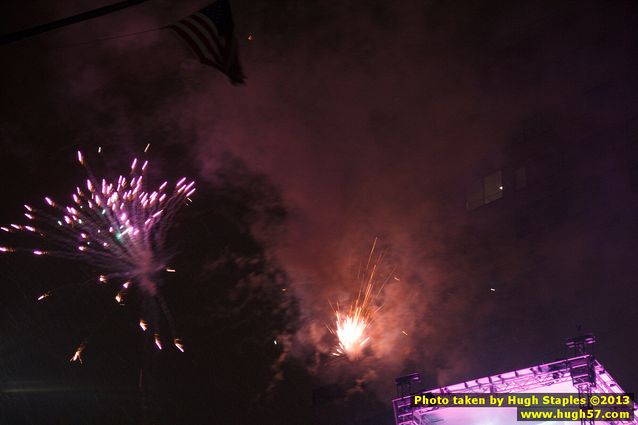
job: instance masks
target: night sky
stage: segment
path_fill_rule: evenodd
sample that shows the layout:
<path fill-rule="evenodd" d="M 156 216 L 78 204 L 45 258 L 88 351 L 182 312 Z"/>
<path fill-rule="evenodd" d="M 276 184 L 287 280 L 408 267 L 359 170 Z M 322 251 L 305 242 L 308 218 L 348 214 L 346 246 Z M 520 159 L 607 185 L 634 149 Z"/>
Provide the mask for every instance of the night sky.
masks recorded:
<path fill-rule="evenodd" d="M 167 29 L 102 42 L 96 39 L 166 26 L 207 5 L 207 1 L 152 0 L 126 10 L 0 47 L 0 224 L 23 222 L 23 204 L 39 204 L 45 194 L 64 201 L 85 175 L 74 156 L 81 148 L 96 173 L 116 177 L 150 142 L 148 178 L 154 185 L 186 175 L 198 181 L 193 203 L 180 210 L 168 235 L 170 264 L 177 272 L 161 276 L 161 289 L 187 351 L 157 350 L 137 327 L 142 298 L 133 294 L 123 308 L 114 302 L 112 288 L 95 284 L 96 269 L 78 262 L 17 254 L 0 256 L 0 425 L 95 424 L 391 424 L 395 376 L 419 371 L 425 390 L 567 357 L 564 340 L 584 331 L 597 335 L 596 356 L 626 391 L 638 391 L 636 360 L 638 215 L 638 3 L 629 0 L 616 2 L 244 0 L 232 2 L 246 86 L 232 86 L 223 74 L 199 63 Z M 335 342 L 325 325 L 334 320 L 330 302 L 349 303 L 357 293 L 356 267 L 367 255 L 375 238 L 385 255 L 381 269 L 393 277 L 377 299 L 383 306 L 370 329 L 372 343 L 360 359 L 330 358 Z M 0 6 L 0 33 L 8 33 L 105 5 L 98 1 L 9 1 Z M 467 185 L 497 170 L 503 170 L 504 197 L 470 212 L 465 208 Z M 87 340 L 82 364 L 68 362 L 79 342 Z M 514 170 L 526 168 L 525 189 L 514 189 Z M 19 236 L 0 234 L 0 246 L 24 244 Z M 37 296 L 56 287 L 55 295 L 38 304 Z"/>

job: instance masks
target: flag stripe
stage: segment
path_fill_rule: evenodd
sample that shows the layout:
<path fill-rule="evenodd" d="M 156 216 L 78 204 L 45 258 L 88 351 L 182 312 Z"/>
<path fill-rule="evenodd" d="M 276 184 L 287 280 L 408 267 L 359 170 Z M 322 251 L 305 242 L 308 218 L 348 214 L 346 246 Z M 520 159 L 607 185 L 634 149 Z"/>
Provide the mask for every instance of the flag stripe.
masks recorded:
<path fill-rule="evenodd" d="M 193 15 L 188 19 L 184 21 L 186 21 L 199 31 L 198 36 L 202 37 L 205 41 L 207 47 L 211 52 L 217 59 L 217 60 L 221 60 L 222 55 L 223 47 L 218 43 L 216 35 L 216 31 L 208 25 L 195 15 Z"/>
<path fill-rule="evenodd" d="M 196 13 L 190 17 L 191 19 L 201 26 L 202 30 L 216 48 L 216 51 L 222 53 L 224 50 L 222 43 L 220 41 L 220 37 L 217 30 L 212 22 L 209 18 L 204 15 L 200 13 Z M 223 54 L 219 55 L 223 57 Z"/>
<path fill-rule="evenodd" d="M 208 59 L 218 61 L 218 57 L 217 53 L 213 48 L 209 41 L 195 24 L 191 20 L 187 19 L 179 23 L 185 31 L 191 35 L 196 43 L 200 48 L 203 53 Z"/>
<path fill-rule="evenodd" d="M 204 54 L 201 49 L 197 44 L 194 38 L 189 35 L 180 23 L 175 24 L 169 27 L 173 30 L 184 39 L 191 49 L 197 56 L 201 62 L 205 62 L 209 59 Z"/>
<path fill-rule="evenodd" d="M 238 56 L 236 40 L 233 34 L 233 20 L 228 0 L 217 0 L 212 4 L 186 18 L 179 21 L 168 27 L 184 40 L 193 52 L 202 63 L 212 66 L 227 75 L 233 84 L 242 84 L 245 77 Z"/>

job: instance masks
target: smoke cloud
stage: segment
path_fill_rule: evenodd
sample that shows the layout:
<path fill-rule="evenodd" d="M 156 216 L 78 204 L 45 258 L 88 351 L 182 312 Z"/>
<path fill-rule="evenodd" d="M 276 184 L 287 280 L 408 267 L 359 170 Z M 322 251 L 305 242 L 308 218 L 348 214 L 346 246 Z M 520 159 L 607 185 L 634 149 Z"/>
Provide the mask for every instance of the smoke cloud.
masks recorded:
<path fill-rule="evenodd" d="M 82 47 L 72 45 L 88 38 L 161 26 L 195 11 L 203 2 L 151 2 L 134 10 L 60 32 L 53 38 L 28 44 L 33 53 L 44 45 L 59 46 L 38 59 L 38 68 L 51 73 L 46 87 L 34 86 L 47 98 L 33 115 L 51 113 L 42 126 L 72 144 L 90 147 L 108 139 L 133 151 L 151 141 L 164 156 L 184 152 L 169 162 L 177 169 L 193 162 L 202 178 L 214 184 L 217 170 L 230 156 L 240 158 L 250 169 L 264 176 L 278 189 L 289 214 L 284 233 L 261 235 L 292 281 L 289 296 L 298 298 L 303 321 L 296 333 L 280 336 L 286 347 L 277 370 L 277 378 L 284 378 L 281 363 L 294 358 L 326 382 L 360 382 L 349 387 L 355 392 L 365 382 L 386 398 L 392 395 L 393 377 L 420 369 L 428 386 L 444 385 L 485 373 L 485 357 L 491 358 L 488 368 L 518 365 L 535 357 L 523 354 L 507 363 L 490 343 L 502 325 L 512 345 L 519 325 L 526 329 L 532 319 L 524 318 L 511 327 L 495 323 L 507 316 L 497 312 L 518 289 L 492 293 L 483 276 L 491 274 L 489 265 L 477 270 L 477 257 L 493 253 L 519 270 L 529 266 L 524 252 L 500 253 L 491 242 L 473 239 L 467 222 L 463 189 L 475 176 L 476 164 L 489 171 L 501 167 L 509 145 L 521 134 L 572 117 L 584 98 L 583 89 L 608 80 L 606 61 L 628 70 L 632 63 L 606 26 L 623 21 L 624 5 L 612 10 L 599 22 L 593 7 L 576 10 L 548 1 L 543 6 L 505 2 L 465 2 L 463 6 L 441 1 L 275 1 L 235 2 L 235 21 L 248 85 L 239 88 L 229 85 L 223 75 L 194 62 L 179 41 L 164 31 Z M 352 277 L 353 264 L 366 255 L 375 236 L 388 254 L 383 264 L 396 270 L 397 280 L 391 280 L 381 293 L 382 309 L 371 328 L 373 339 L 367 356 L 356 363 L 344 359 L 329 362 L 316 353 L 327 353 L 334 343 L 325 326 L 334 317 L 328 301 L 346 302 L 356 295 L 359 283 Z M 617 123 L 611 104 L 623 108 L 630 104 L 629 95 L 589 106 L 594 121 L 588 125 L 601 131 Z M 2 144 L 35 134 L 33 130 L 8 125 Z M 565 235 L 565 246 L 550 240 L 545 243 L 547 257 L 570 249 L 572 235 Z M 584 134 L 587 130 L 553 126 L 554 138 Z M 69 2 L 59 14 L 74 11 Z M 19 91 L 11 88 L 8 96 L 19 97 Z M 497 282 L 516 276 L 495 276 Z M 576 285 L 565 283 L 566 293 Z M 627 81 L 623 73 L 615 81 Z"/>

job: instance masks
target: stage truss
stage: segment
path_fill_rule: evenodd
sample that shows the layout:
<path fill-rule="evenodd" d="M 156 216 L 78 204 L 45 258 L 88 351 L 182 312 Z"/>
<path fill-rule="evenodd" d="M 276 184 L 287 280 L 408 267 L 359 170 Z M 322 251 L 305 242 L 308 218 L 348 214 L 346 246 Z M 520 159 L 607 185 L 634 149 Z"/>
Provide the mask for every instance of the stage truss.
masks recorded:
<path fill-rule="evenodd" d="M 561 393 L 589 391 L 593 394 L 620 394 L 624 392 L 614 379 L 598 361 L 592 355 L 586 354 L 563 360 L 501 374 L 473 380 L 428 391 L 418 393 L 422 394 L 485 393 L 534 393 L 546 392 Z M 393 400 L 393 405 L 396 425 L 423 425 L 439 422 L 444 425 L 446 421 L 441 419 L 432 419 L 443 413 L 449 407 L 412 407 L 410 394 L 402 394 L 397 398 Z M 638 419 L 632 421 L 598 422 L 600 424 L 627 425 L 638 425 Z M 517 424 L 515 414 L 510 413 L 511 420 L 490 422 L 491 423 L 508 423 Z M 543 422 L 543 424 L 557 424 L 562 422 Z M 637 405 L 633 413 L 638 416 Z M 483 407 L 474 409 L 489 409 Z"/>

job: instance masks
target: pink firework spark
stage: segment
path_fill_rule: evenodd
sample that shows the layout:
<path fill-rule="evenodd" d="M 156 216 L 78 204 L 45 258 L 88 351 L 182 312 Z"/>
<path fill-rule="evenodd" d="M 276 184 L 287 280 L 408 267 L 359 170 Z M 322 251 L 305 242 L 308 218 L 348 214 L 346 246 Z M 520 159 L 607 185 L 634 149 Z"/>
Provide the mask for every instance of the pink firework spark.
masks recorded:
<path fill-rule="evenodd" d="M 165 314 L 170 315 L 158 291 L 156 277 L 159 272 L 170 270 L 164 262 L 165 240 L 167 232 L 179 208 L 190 201 L 190 197 L 195 191 L 195 182 L 182 178 L 170 190 L 168 182 L 164 182 L 155 190 L 147 190 L 144 176 L 149 161 L 139 163 L 137 158 L 132 161 L 129 176 L 120 175 L 115 181 L 95 178 L 86 166 L 83 154 L 78 150 L 77 158 L 87 171 L 87 180 L 70 195 L 72 202 L 64 205 L 45 195 L 42 208 L 26 205 L 24 215 L 28 221 L 27 225 L 15 224 L 0 227 L 0 230 L 11 233 L 22 232 L 42 238 L 52 249 L 37 248 L 25 249 L 2 246 L 0 252 L 5 253 L 25 251 L 37 256 L 47 255 L 81 261 L 101 270 L 96 282 L 103 284 L 118 282 L 121 286 L 115 298 L 118 303 L 122 303 L 127 292 L 134 287 L 148 300 Z M 160 337 L 156 328 L 158 324 L 151 322 L 150 326 L 154 327 L 155 345 L 161 349 Z M 84 342 L 74 354 L 72 361 L 79 360 L 84 347 Z M 185 350 L 182 342 L 174 337 L 174 345 L 181 351 Z M 39 296 L 38 301 L 50 296 L 49 292 Z M 141 329 L 146 330 L 146 320 L 140 320 L 144 325 Z"/>

